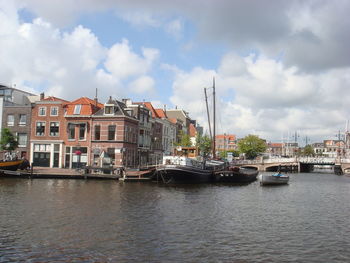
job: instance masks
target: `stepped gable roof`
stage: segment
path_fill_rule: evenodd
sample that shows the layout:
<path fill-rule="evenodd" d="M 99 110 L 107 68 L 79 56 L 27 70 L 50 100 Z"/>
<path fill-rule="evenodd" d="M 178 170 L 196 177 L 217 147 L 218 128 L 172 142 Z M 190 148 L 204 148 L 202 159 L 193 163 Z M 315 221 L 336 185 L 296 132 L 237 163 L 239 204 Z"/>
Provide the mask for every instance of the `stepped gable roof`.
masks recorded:
<path fill-rule="evenodd" d="M 104 105 L 100 103 L 97 103 L 97 106 L 95 100 L 90 99 L 86 97 L 82 97 L 78 99 L 69 103 L 67 103 L 67 110 L 66 114 L 69 115 L 82 115 L 86 116 L 87 115 L 91 115 L 98 111 L 100 109 L 104 107 Z M 81 105 L 81 108 L 79 114 L 78 113 L 74 114 L 75 106 L 77 105 Z"/>
<path fill-rule="evenodd" d="M 160 118 L 167 118 L 166 112 L 162 109 L 155 109 L 155 110 L 157 114 Z"/>
<path fill-rule="evenodd" d="M 197 131 L 195 127 L 192 123 L 190 123 L 189 130 L 189 136 L 191 137 L 195 137 L 197 133 Z"/>

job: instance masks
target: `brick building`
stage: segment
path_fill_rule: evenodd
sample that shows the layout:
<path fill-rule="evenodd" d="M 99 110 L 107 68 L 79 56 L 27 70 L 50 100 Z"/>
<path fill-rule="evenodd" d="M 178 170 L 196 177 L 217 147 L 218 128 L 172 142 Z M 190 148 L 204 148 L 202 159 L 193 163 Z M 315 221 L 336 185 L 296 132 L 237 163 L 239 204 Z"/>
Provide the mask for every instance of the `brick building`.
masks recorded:
<path fill-rule="evenodd" d="M 29 158 L 29 154 L 30 148 L 29 141 L 31 126 L 30 127 L 31 113 L 31 102 L 29 98 L 36 95 L 30 93 L 13 88 L 8 87 L 0 84 L 0 132 L 4 128 L 8 128 L 14 136 L 16 136 L 19 143 L 18 145 L 17 152 L 18 157 Z"/>
<path fill-rule="evenodd" d="M 63 136 L 64 138 L 66 130 L 65 123 L 65 106 L 67 101 L 54 97 L 45 98 L 42 94 L 40 100 L 35 102 L 33 105 L 31 119 L 30 156 L 30 161 L 34 166 L 53 167 L 57 167 L 61 168 L 63 163 L 64 143 Z"/>
<path fill-rule="evenodd" d="M 62 138 L 65 145 L 65 150 L 64 167 L 69 168 L 76 168 L 79 166 L 90 165 L 91 144 L 92 126 L 92 116 L 101 109 L 103 108 L 103 104 L 97 102 L 97 99 L 93 100 L 86 97 L 82 97 L 78 99 L 67 103 L 65 107 L 65 120 L 66 122 L 65 131 L 62 135 Z"/>
<path fill-rule="evenodd" d="M 216 151 L 220 152 L 223 151 L 229 151 L 236 150 L 237 148 L 236 140 L 236 136 L 232 134 L 220 134 L 215 136 L 216 140 L 215 142 L 216 144 Z"/>
<path fill-rule="evenodd" d="M 119 166 L 124 165 L 128 167 L 133 167 L 138 165 L 138 132 L 139 134 L 138 125 L 138 120 L 132 116 L 132 110 L 128 110 L 125 103 L 110 98 L 108 102 L 104 104 L 104 106 L 92 116 L 92 130 L 91 147 L 92 151 L 91 158 L 91 164 L 98 166 L 103 165 L 103 157 L 108 157 L 111 161 L 110 165 Z"/>

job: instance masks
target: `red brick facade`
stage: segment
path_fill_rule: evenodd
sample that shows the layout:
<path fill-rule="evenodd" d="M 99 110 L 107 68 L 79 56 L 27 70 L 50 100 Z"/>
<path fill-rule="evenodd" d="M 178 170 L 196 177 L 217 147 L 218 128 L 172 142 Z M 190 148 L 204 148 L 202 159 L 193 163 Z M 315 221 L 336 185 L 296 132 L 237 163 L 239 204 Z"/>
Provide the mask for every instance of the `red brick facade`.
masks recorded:
<path fill-rule="evenodd" d="M 66 101 L 52 97 L 36 102 L 32 109 L 31 123 L 30 156 L 30 161 L 34 166 L 57 167 L 62 167 L 63 160 L 64 156 L 63 155 L 64 151 L 63 146 L 64 143 L 63 138 L 65 135 L 66 130 L 65 129 L 66 123 L 64 115 L 65 114 L 64 110 Z"/>

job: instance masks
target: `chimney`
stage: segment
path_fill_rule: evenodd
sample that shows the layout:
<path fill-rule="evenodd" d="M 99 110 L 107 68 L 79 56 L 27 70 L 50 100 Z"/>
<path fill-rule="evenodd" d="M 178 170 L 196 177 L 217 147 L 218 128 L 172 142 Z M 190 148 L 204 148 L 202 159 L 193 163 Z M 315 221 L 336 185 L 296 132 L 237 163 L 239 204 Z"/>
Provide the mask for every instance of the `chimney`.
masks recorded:
<path fill-rule="evenodd" d="M 44 92 L 40 93 L 40 100 L 44 100 L 45 96 Z"/>
<path fill-rule="evenodd" d="M 96 87 L 96 92 L 94 100 L 95 101 L 95 105 L 97 108 L 98 104 L 98 98 L 97 94 L 98 96 L 97 89 Z"/>

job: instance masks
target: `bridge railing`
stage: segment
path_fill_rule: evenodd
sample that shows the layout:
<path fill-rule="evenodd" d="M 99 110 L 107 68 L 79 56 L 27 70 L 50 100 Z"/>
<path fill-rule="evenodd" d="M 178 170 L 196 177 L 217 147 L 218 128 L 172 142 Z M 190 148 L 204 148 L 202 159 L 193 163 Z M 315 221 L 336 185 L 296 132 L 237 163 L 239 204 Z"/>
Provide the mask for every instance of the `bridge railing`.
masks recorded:
<path fill-rule="evenodd" d="M 257 165 L 275 163 L 294 163 L 299 162 L 313 164 L 322 164 L 343 163 L 349 163 L 350 165 L 350 159 L 346 158 L 341 158 L 317 157 L 294 157 L 292 158 L 271 158 L 260 160 L 262 159 L 252 160 L 233 160 L 232 163 L 234 165 Z"/>

